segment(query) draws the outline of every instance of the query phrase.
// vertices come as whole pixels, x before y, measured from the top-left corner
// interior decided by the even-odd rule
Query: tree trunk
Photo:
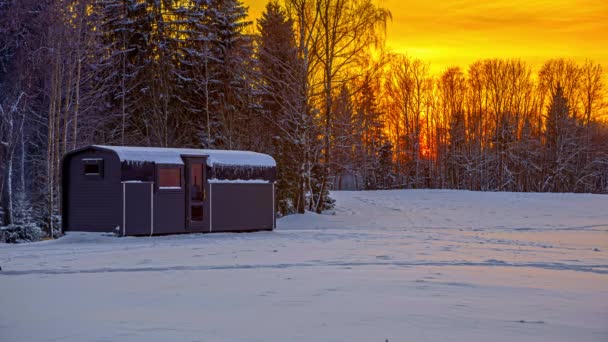
[[[13,157],[11,152],[9,150],[7,158],[7,175],[6,173],[7,181],[7,194],[6,217],[6,223],[9,224],[13,223],[13,186],[12,182],[13,174]]]

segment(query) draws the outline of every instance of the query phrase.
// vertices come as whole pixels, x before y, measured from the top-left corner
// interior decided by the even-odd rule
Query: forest
[[[277,211],[280,216],[309,211],[321,212],[332,207],[331,190],[359,190],[432,188],[492,191],[608,193],[608,110],[606,78],[602,65],[590,60],[582,62],[556,57],[537,67],[519,59],[483,59],[465,67],[455,65],[435,74],[424,60],[390,51],[385,45],[386,29],[392,19],[390,10],[371,0],[282,0],[269,2],[259,20],[250,21],[247,8],[240,0],[0,0],[0,222],[5,236],[33,239],[60,235],[61,189],[61,158],[67,151],[91,144],[97,144],[251,150],[270,154],[278,161]]]

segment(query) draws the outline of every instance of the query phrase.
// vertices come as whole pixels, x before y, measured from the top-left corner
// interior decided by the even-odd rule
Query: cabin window
[[[102,177],[103,175],[103,159],[95,158],[84,158],[86,159],[82,159],[83,165],[83,172],[85,176],[90,177]]]
[[[159,189],[181,189],[181,169],[176,167],[174,168],[168,168],[162,167],[164,168],[159,168],[158,179],[158,183]]]

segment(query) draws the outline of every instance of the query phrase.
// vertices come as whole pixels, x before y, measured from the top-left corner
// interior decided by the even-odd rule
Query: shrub
[[[38,241],[44,235],[41,229],[34,223],[28,222],[30,223],[15,224],[11,224],[7,226],[0,228],[0,241],[8,243],[16,243]]]

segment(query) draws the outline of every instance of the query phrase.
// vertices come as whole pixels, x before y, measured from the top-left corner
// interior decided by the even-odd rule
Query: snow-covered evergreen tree
[[[574,118],[570,116],[570,109],[562,87],[558,84],[548,109],[546,129],[546,156],[549,168],[544,183],[543,191],[560,191],[560,189],[571,188],[576,179],[577,167],[577,163],[582,151],[579,145],[582,138]]]
[[[252,23],[247,20],[247,9],[240,0],[213,0],[209,2],[210,7],[209,18],[211,28],[214,33],[213,50],[218,62],[215,66],[216,84],[214,84],[215,91],[212,101],[212,106],[217,117],[215,126],[217,130],[213,133],[217,146],[230,149],[243,148],[247,144],[246,134],[252,107],[251,98],[253,94],[250,86],[251,78],[253,51],[253,39],[245,33],[245,29]]]
[[[24,191],[20,191],[15,194],[15,199],[13,217],[12,223],[7,226],[0,228],[0,242],[16,243],[30,241],[37,241],[44,235],[38,224],[38,221],[33,212],[31,204]]]
[[[270,151],[278,161],[278,178],[277,183],[279,200],[278,209],[281,214],[288,214],[294,211],[302,213],[307,209],[314,210],[314,201],[318,198],[313,177],[313,168],[318,157],[319,143],[315,130],[311,108],[308,103],[306,70],[296,40],[293,21],[288,17],[284,9],[278,3],[270,2],[257,25],[260,33],[257,58],[259,64],[263,114],[265,128],[261,131],[268,147],[265,151]]]

